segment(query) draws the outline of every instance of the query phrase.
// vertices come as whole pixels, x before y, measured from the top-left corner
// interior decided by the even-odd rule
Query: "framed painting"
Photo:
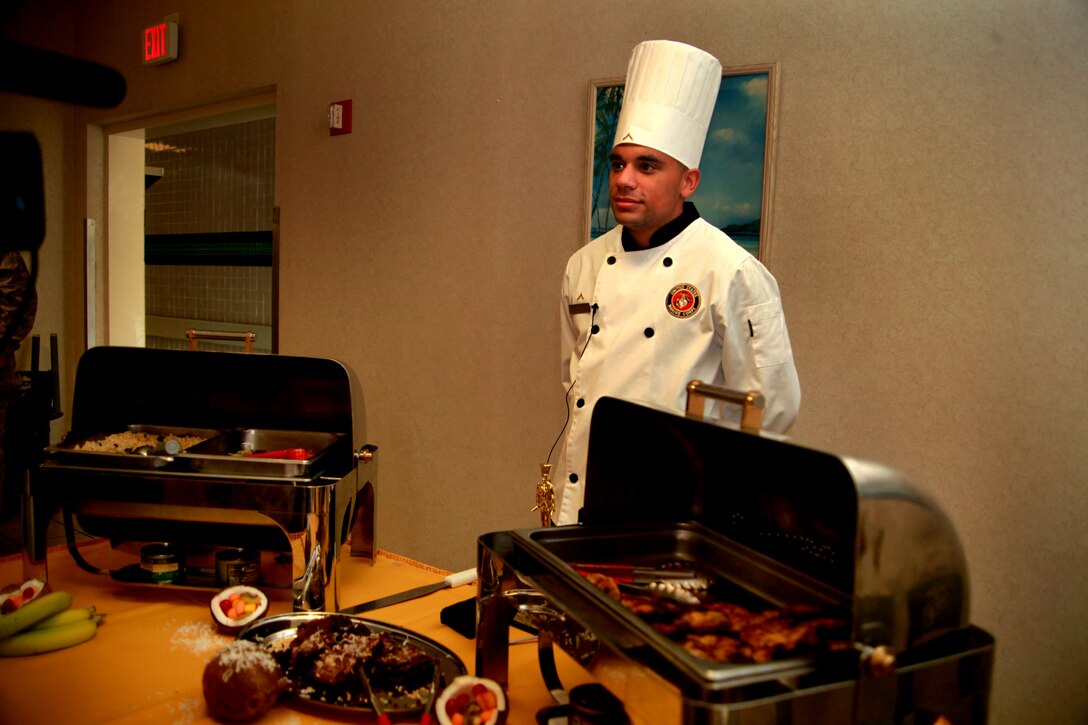
[[[767,64],[731,67],[723,70],[723,77],[700,163],[701,178],[698,189],[692,198],[702,217],[719,228],[765,264],[770,254],[778,84],[778,63]],[[609,204],[609,158],[622,101],[624,79],[591,81],[587,186],[587,242],[616,226]]]

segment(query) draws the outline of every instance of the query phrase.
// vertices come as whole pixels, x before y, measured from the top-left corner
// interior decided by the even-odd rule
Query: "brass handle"
[[[355,461],[366,464],[371,462],[374,458],[376,450],[376,446],[368,444],[363,446],[360,450],[352,452]]]
[[[692,380],[687,387],[687,398],[685,414],[689,417],[703,418],[705,414],[705,399],[710,398],[741,405],[742,409],[740,427],[742,431],[758,434],[761,428],[762,416],[765,405],[765,400],[762,394],[756,391],[741,392],[707,384],[697,380]]]
[[[193,351],[197,349],[196,339],[235,341],[243,341],[245,346],[245,353],[251,353],[256,336],[255,332],[235,332],[201,331],[193,328],[189,328],[186,333],[188,344],[188,350]]]

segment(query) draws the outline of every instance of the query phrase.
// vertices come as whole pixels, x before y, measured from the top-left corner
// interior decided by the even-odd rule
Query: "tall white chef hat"
[[[614,145],[629,143],[649,147],[667,154],[691,169],[698,167],[721,81],[721,62],[703,50],[675,41],[655,40],[640,43],[633,50],[629,62],[622,105]]]

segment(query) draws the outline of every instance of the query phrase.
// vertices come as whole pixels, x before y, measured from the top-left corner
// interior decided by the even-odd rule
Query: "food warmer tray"
[[[135,562],[145,544],[171,544],[183,559],[184,574],[169,582],[151,581],[159,587],[219,586],[211,558],[222,549],[257,549],[261,554],[261,586],[290,588],[295,611],[337,610],[338,561],[349,537],[352,555],[373,561],[377,447],[367,442],[364,399],[355,374],[345,363],[325,358],[101,346],[84,351],[77,366],[69,429],[61,445],[48,448],[42,461],[28,472],[24,509],[24,577],[48,581],[47,535],[51,522],[63,515],[69,551],[82,569],[127,583],[149,583],[148,575]],[[172,455],[91,454],[73,450],[75,442],[136,428],[174,432],[203,432],[207,440]],[[133,566],[117,568],[114,562],[85,561],[76,543],[76,532],[110,541],[111,548],[132,558]],[[305,459],[241,457],[231,453],[282,449],[312,449]]]
[[[163,437],[196,437],[205,442],[221,435],[222,431],[217,429],[133,424],[127,426],[122,430],[105,431],[88,436],[76,437],[70,436],[49,450],[55,460],[64,464],[77,467],[87,466],[133,470],[147,470],[167,467],[174,464],[176,454],[169,454],[160,448],[142,453],[132,452],[115,452],[82,450],[78,447],[88,442],[101,441],[113,435],[126,432],[137,434],[146,434]]]
[[[588,607],[608,612],[616,642],[638,641],[637,649],[649,643],[657,669],[681,672],[715,689],[776,677],[796,677],[810,673],[818,667],[849,667],[854,651],[835,652],[824,646],[809,648],[792,657],[780,657],[765,663],[717,663],[694,655],[640,617],[633,617],[624,607],[579,573],[571,564],[618,564],[667,570],[678,564],[693,569],[697,577],[707,578],[714,599],[742,605],[754,613],[775,609],[810,608],[809,618],[829,618],[841,621],[844,630],[851,620],[852,598],[816,579],[803,574],[694,522],[652,525],[641,524],[588,527],[557,527],[509,532],[521,550],[538,557],[544,570],[558,577],[569,594],[563,603],[579,607],[579,614],[584,616]],[[559,586],[557,579],[550,579],[552,586]]]
[[[197,472],[225,475],[238,474],[257,477],[307,477],[322,467],[322,460],[326,458],[336,445],[346,438],[343,434],[314,431],[296,431],[244,429],[227,431],[177,454],[176,458],[180,468]],[[307,452],[305,458],[296,459],[284,457],[256,457],[252,454],[281,451],[292,451],[301,449]]]

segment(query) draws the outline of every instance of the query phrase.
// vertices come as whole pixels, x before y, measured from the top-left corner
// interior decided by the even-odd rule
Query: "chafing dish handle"
[[[706,397],[741,405],[742,409],[740,427],[742,431],[758,434],[761,428],[762,418],[765,402],[764,396],[756,391],[741,392],[707,384],[699,380],[692,380],[687,387],[687,397],[685,414],[689,417],[698,418],[704,418]]]
[[[251,331],[242,332],[204,331],[190,328],[186,330],[187,346],[189,351],[195,351],[197,348],[197,339],[212,340],[238,341],[244,343],[244,349],[247,354],[253,352],[253,345],[257,334]]]

